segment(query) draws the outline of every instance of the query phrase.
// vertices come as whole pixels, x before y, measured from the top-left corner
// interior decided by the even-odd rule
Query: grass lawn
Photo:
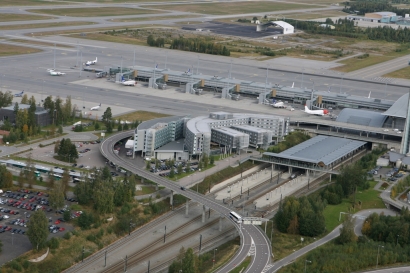
[[[242,263],[232,270],[229,272],[234,273],[239,273],[244,272],[249,265],[252,259],[250,258],[252,257],[247,257]]]
[[[258,1],[253,1],[249,2],[241,2],[219,3],[186,4],[171,5],[151,6],[145,6],[152,8],[160,8],[166,10],[176,10],[186,12],[193,12],[197,13],[218,15],[229,14],[256,13],[254,12],[267,12],[287,10],[298,9],[310,8],[321,7],[316,5],[300,4],[292,4],[280,2]]]
[[[34,45],[49,46],[54,46],[54,44],[53,43],[38,41],[34,40],[16,39],[10,39],[9,41],[21,43],[34,44]],[[72,48],[72,46],[61,44],[56,44],[57,48],[58,47]]]
[[[0,30],[13,30],[26,29],[41,28],[56,27],[73,26],[84,25],[88,25],[95,24],[92,22],[86,22],[79,21],[75,22],[65,22],[45,23],[32,24],[28,25],[26,24],[10,25],[6,25],[0,26]]]
[[[52,1],[44,0],[17,0],[19,1],[13,0],[1,0],[0,2],[0,6],[24,6],[43,5],[56,5],[56,3]],[[66,3],[60,2],[58,2],[59,5],[63,5]],[[68,3],[66,4],[70,4],[72,3]]]
[[[24,14],[3,13],[0,13],[0,22],[19,21],[38,20],[42,20],[53,19],[53,17],[47,16],[36,15]]]
[[[370,181],[370,189],[363,191],[357,191],[356,196],[356,208],[353,212],[352,205],[352,201],[348,199],[344,199],[341,204],[337,205],[328,205],[324,210],[324,215],[326,224],[326,228],[328,232],[332,231],[335,227],[342,223],[342,221],[339,222],[339,216],[340,212],[347,212],[354,213],[360,210],[380,208],[386,208],[382,200],[379,196],[380,192],[372,188],[378,183],[374,181]],[[362,202],[361,206],[358,205],[358,201]]]
[[[96,8],[68,8],[46,9],[33,9],[29,11],[31,12],[45,14],[62,16],[81,17],[90,17],[111,16],[132,15],[151,14],[156,13],[160,13],[159,11],[142,9],[117,7],[118,8],[106,7],[100,7]]]
[[[21,46],[12,45],[2,44],[4,45],[0,46],[0,57],[15,55],[28,54],[40,52],[43,51],[40,49],[27,47]]]
[[[134,22],[152,20],[159,20],[174,19],[193,18],[195,18],[199,16],[191,15],[170,15],[168,16],[158,16],[147,18],[148,17],[132,18],[128,18],[114,19],[110,21],[117,22]]]
[[[298,20],[307,20],[321,18],[325,18],[343,16],[347,16],[348,14],[341,11],[336,11],[328,10],[330,11],[326,11],[326,13],[314,12],[307,12],[290,14],[286,16],[286,18],[290,18]]]
[[[391,72],[383,75],[383,77],[395,78],[410,79],[410,66],[407,66],[407,67]]]
[[[142,195],[150,194],[155,192],[156,191],[154,186],[147,186],[141,185],[141,190],[137,190],[136,193],[137,196]]]
[[[342,72],[349,72],[361,69],[366,67],[384,62],[406,55],[410,53],[409,49],[398,52],[390,52],[383,55],[376,55],[370,54],[370,56],[366,58],[362,59],[360,59],[356,57],[351,58],[340,61],[340,63],[344,64],[343,66],[332,68],[334,70]]]
[[[139,121],[144,121],[153,119],[158,118],[170,116],[165,114],[153,112],[143,111],[136,111],[134,112],[117,116],[114,118],[117,120],[122,119],[120,120],[134,121],[138,120]]]

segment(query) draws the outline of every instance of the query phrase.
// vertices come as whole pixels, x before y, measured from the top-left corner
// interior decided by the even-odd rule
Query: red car
[[[61,232],[65,231],[65,228],[64,227],[60,227],[59,230]]]
[[[55,223],[56,225],[60,224],[60,220],[56,220]]]
[[[8,227],[4,229],[6,230],[4,231],[9,231],[13,228],[10,227]]]
[[[44,194],[41,192],[40,192],[36,195],[41,196]]]

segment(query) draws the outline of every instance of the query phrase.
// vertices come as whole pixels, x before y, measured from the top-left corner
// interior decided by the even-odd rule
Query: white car
[[[385,129],[382,131],[387,132],[389,131],[389,129]]]
[[[4,220],[5,219],[9,219],[9,216],[7,215],[3,215]]]

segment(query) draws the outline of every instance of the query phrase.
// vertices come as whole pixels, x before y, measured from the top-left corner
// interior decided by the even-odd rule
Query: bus
[[[229,213],[229,217],[233,220],[238,223],[241,223],[242,221],[241,215],[240,217],[238,214],[233,211],[232,211]]]

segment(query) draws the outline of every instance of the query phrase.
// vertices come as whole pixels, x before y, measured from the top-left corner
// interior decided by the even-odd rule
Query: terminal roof
[[[178,139],[180,140],[170,142],[163,146],[157,149],[155,149],[155,151],[159,151],[166,152],[166,151],[171,152],[179,152],[184,151],[184,139]]]
[[[381,128],[388,116],[382,115],[382,113],[371,111],[363,110],[359,109],[345,108],[339,114],[336,120],[336,121],[341,122],[352,124],[362,125],[367,126],[377,127]]]
[[[327,136],[317,136],[302,143],[284,151],[278,154],[274,153],[265,152],[264,155],[267,156],[272,156],[281,158],[286,159],[302,161],[317,164],[322,162],[326,165],[329,165],[339,159],[345,156],[351,152],[357,149],[366,144],[366,142],[335,137]]]
[[[388,110],[381,114],[394,117],[406,118],[407,112],[408,107],[409,93],[407,93],[400,97]]]

